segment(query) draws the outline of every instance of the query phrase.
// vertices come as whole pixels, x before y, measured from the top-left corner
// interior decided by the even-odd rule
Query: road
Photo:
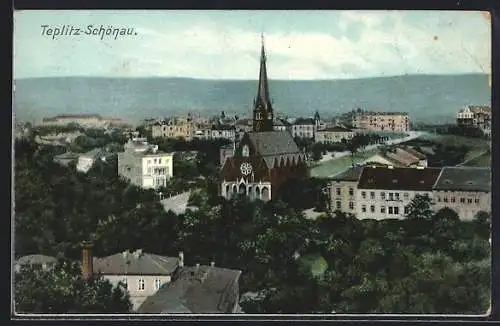
[[[359,150],[360,152],[364,151],[368,151],[384,145],[394,145],[412,140],[417,138],[421,136],[424,132],[414,131],[408,132],[409,136],[407,137],[389,140],[384,143],[378,144],[369,145],[364,148]],[[333,157],[332,153],[328,153],[322,157],[322,159],[318,163],[322,163],[350,155],[350,151],[345,151],[341,152],[335,152]]]

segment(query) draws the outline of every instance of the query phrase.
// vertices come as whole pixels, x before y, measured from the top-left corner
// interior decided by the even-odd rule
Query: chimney
[[[179,267],[182,267],[180,268],[184,267],[184,253],[181,251],[178,256],[179,256]]]
[[[82,241],[82,274],[85,279],[88,279],[92,277],[93,273],[93,265],[92,246],[93,246],[92,242],[88,241],[84,241],[83,243]]]

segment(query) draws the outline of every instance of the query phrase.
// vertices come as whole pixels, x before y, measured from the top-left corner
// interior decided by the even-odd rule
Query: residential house
[[[382,112],[364,111],[359,109],[353,112],[352,119],[352,123],[353,127],[369,131],[382,132],[408,132],[410,129],[410,121],[407,112]]]
[[[491,125],[492,119],[491,117],[492,113],[491,106],[467,106],[459,111],[457,114],[457,124],[465,126],[474,126],[479,128],[487,135],[491,136]]]
[[[445,207],[455,210],[462,220],[472,220],[477,213],[482,211],[491,213],[492,208],[491,195],[491,169],[486,167],[461,167],[444,167],[435,183],[433,188],[434,208],[438,210]]]
[[[351,129],[341,126],[335,126],[318,130],[317,130],[314,136],[315,143],[339,143],[343,141],[343,140],[348,141],[355,136],[356,132]]]
[[[90,151],[79,156],[78,159],[76,167],[77,171],[81,172],[86,173],[90,170],[96,161],[100,159],[104,161],[106,158],[106,151],[100,148],[95,148]]]
[[[275,118],[273,124],[273,130],[278,131],[289,131],[290,129],[290,124],[284,120],[280,118]]]
[[[358,183],[363,167],[361,166],[354,166],[330,178],[329,185],[330,210],[333,211],[339,210],[343,212],[355,214],[357,205],[357,189]]]
[[[126,251],[105,257],[100,258],[92,257],[92,267],[93,274],[100,274],[105,279],[115,286],[121,283],[129,293],[132,305],[132,310],[137,310],[147,297],[155,294],[164,284],[168,284],[171,280],[174,273],[178,267],[183,265],[184,254],[180,252],[179,257],[169,257],[150,253],[146,253],[139,249],[133,252]]]
[[[44,269],[46,270],[52,268],[57,262],[57,258],[50,256],[38,254],[33,254],[31,255],[23,256],[18,259],[14,261],[14,268],[15,272],[19,272],[20,271],[22,266],[27,265],[36,265],[40,266]]]
[[[365,160],[362,164],[367,165],[371,165],[375,164],[399,167],[427,167],[427,157],[423,154],[411,148],[411,147],[406,146],[404,147],[397,147],[385,149],[381,149],[378,153],[372,156]]]
[[[236,137],[236,127],[229,125],[213,125],[205,129],[195,131],[195,137],[203,139],[223,139],[234,140]]]
[[[127,179],[133,184],[146,189],[155,189],[162,186],[166,186],[166,181],[173,176],[173,153],[166,153],[159,151],[157,145],[150,145],[143,139],[131,139],[125,146],[125,151],[118,154],[118,174]]]
[[[237,313],[241,311],[239,304],[239,279],[242,271],[217,267],[211,262],[210,266],[198,265],[191,267],[180,268],[170,283],[164,285],[153,295],[147,298],[138,309],[138,313],[151,314],[224,314]]]
[[[301,138],[314,139],[315,133],[317,127],[316,122],[313,118],[297,118],[291,126],[292,135],[295,139],[295,137]]]
[[[389,218],[404,218],[407,213],[407,206],[417,194],[433,197],[433,187],[441,172],[441,168],[401,168],[389,166],[390,167],[370,167],[368,166],[363,168],[358,184],[357,203],[357,210],[356,215],[362,219],[367,218],[379,220]]]

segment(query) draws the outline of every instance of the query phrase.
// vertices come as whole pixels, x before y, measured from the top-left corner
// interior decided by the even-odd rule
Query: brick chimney
[[[92,249],[93,245],[91,241],[86,241],[82,242],[82,274],[85,279],[90,279],[93,274],[93,260]]]

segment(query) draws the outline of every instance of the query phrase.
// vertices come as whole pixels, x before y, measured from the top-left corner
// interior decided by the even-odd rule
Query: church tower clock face
[[[240,165],[240,170],[242,174],[246,176],[252,173],[252,167],[250,163],[246,162],[245,162]]]

